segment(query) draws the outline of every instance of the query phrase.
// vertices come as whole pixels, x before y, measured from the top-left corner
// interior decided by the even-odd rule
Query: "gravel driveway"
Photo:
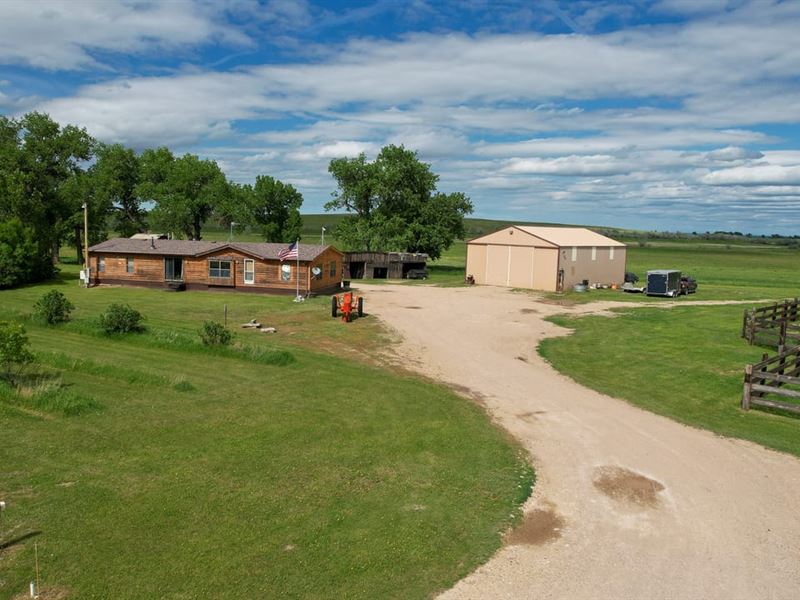
[[[555,313],[597,311],[597,304],[568,308],[538,302],[530,296],[492,287],[448,288],[402,285],[363,286],[367,309],[403,337],[398,351],[422,373],[465,390],[484,403],[490,415],[529,449],[538,479],[522,525],[508,536],[507,544],[486,564],[443,594],[441,598],[597,598],[630,599],[685,598],[755,599],[800,599],[800,460],[747,442],[725,438],[671,421],[583,387],[553,370],[535,352],[542,338],[566,333],[542,318]],[[585,351],[603,352],[603,341]]]

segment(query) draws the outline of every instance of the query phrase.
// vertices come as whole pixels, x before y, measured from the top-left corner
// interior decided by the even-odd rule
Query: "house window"
[[[244,284],[254,284],[255,278],[255,261],[252,259],[244,259]]]
[[[105,258],[104,256],[100,256],[97,260],[97,264],[98,272],[105,272]]]
[[[132,274],[135,272],[134,263],[134,259],[129,257],[127,258],[126,259],[126,271],[128,274]]]
[[[610,247],[609,250],[609,260],[614,260],[614,247]]]
[[[592,261],[596,261],[597,250],[596,247],[592,247],[591,250],[591,259]]]
[[[577,260],[577,247],[574,247],[573,245],[571,252],[571,258],[572,262],[576,262]]]
[[[209,260],[209,278],[231,278],[231,260]]]
[[[280,269],[282,281],[286,281],[286,282],[290,281],[291,277],[291,271],[292,267],[288,264],[283,264]]]
[[[330,265],[329,274],[330,277],[335,277],[336,275],[336,263],[335,261],[331,261]]]

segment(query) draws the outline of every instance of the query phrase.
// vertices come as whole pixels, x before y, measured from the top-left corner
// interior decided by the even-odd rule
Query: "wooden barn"
[[[299,280],[300,294],[328,293],[339,289],[342,278],[342,253],[332,246],[299,244],[299,270],[297,259],[279,260],[278,253],[288,245],[273,243],[261,243],[115,238],[90,247],[89,251],[92,283],[187,289],[223,289],[240,291],[294,294]]]
[[[344,279],[400,279],[409,278],[409,271],[426,272],[428,255],[421,253],[389,252],[346,252],[344,256]]]
[[[562,291],[584,281],[600,285],[623,284],[626,259],[626,245],[585,228],[558,227],[510,226],[467,242],[466,275],[474,278],[475,283],[480,284],[551,291]]]

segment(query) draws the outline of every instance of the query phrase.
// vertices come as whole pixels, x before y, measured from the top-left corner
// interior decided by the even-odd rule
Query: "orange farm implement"
[[[335,295],[331,297],[331,315],[335,319],[341,312],[342,320],[346,322],[351,322],[354,317],[354,312],[359,317],[363,316],[363,312],[364,298],[356,295],[351,292],[346,292],[340,295]]]

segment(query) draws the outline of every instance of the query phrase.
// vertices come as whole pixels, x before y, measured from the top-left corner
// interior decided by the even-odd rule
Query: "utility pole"
[[[234,226],[238,225],[238,223],[232,222],[230,224],[229,242],[232,241],[233,241],[233,234]]]
[[[321,231],[321,245],[325,246],[324,245],[324,236],[326,229],[324,226],[322,226]]]
[[[89,245],[88,224],[88,205],[85,201],[82,206],[84,213],[84,260],[85,282],[86,287],[88,288],[90,284],[90,270],[88,250]]]

